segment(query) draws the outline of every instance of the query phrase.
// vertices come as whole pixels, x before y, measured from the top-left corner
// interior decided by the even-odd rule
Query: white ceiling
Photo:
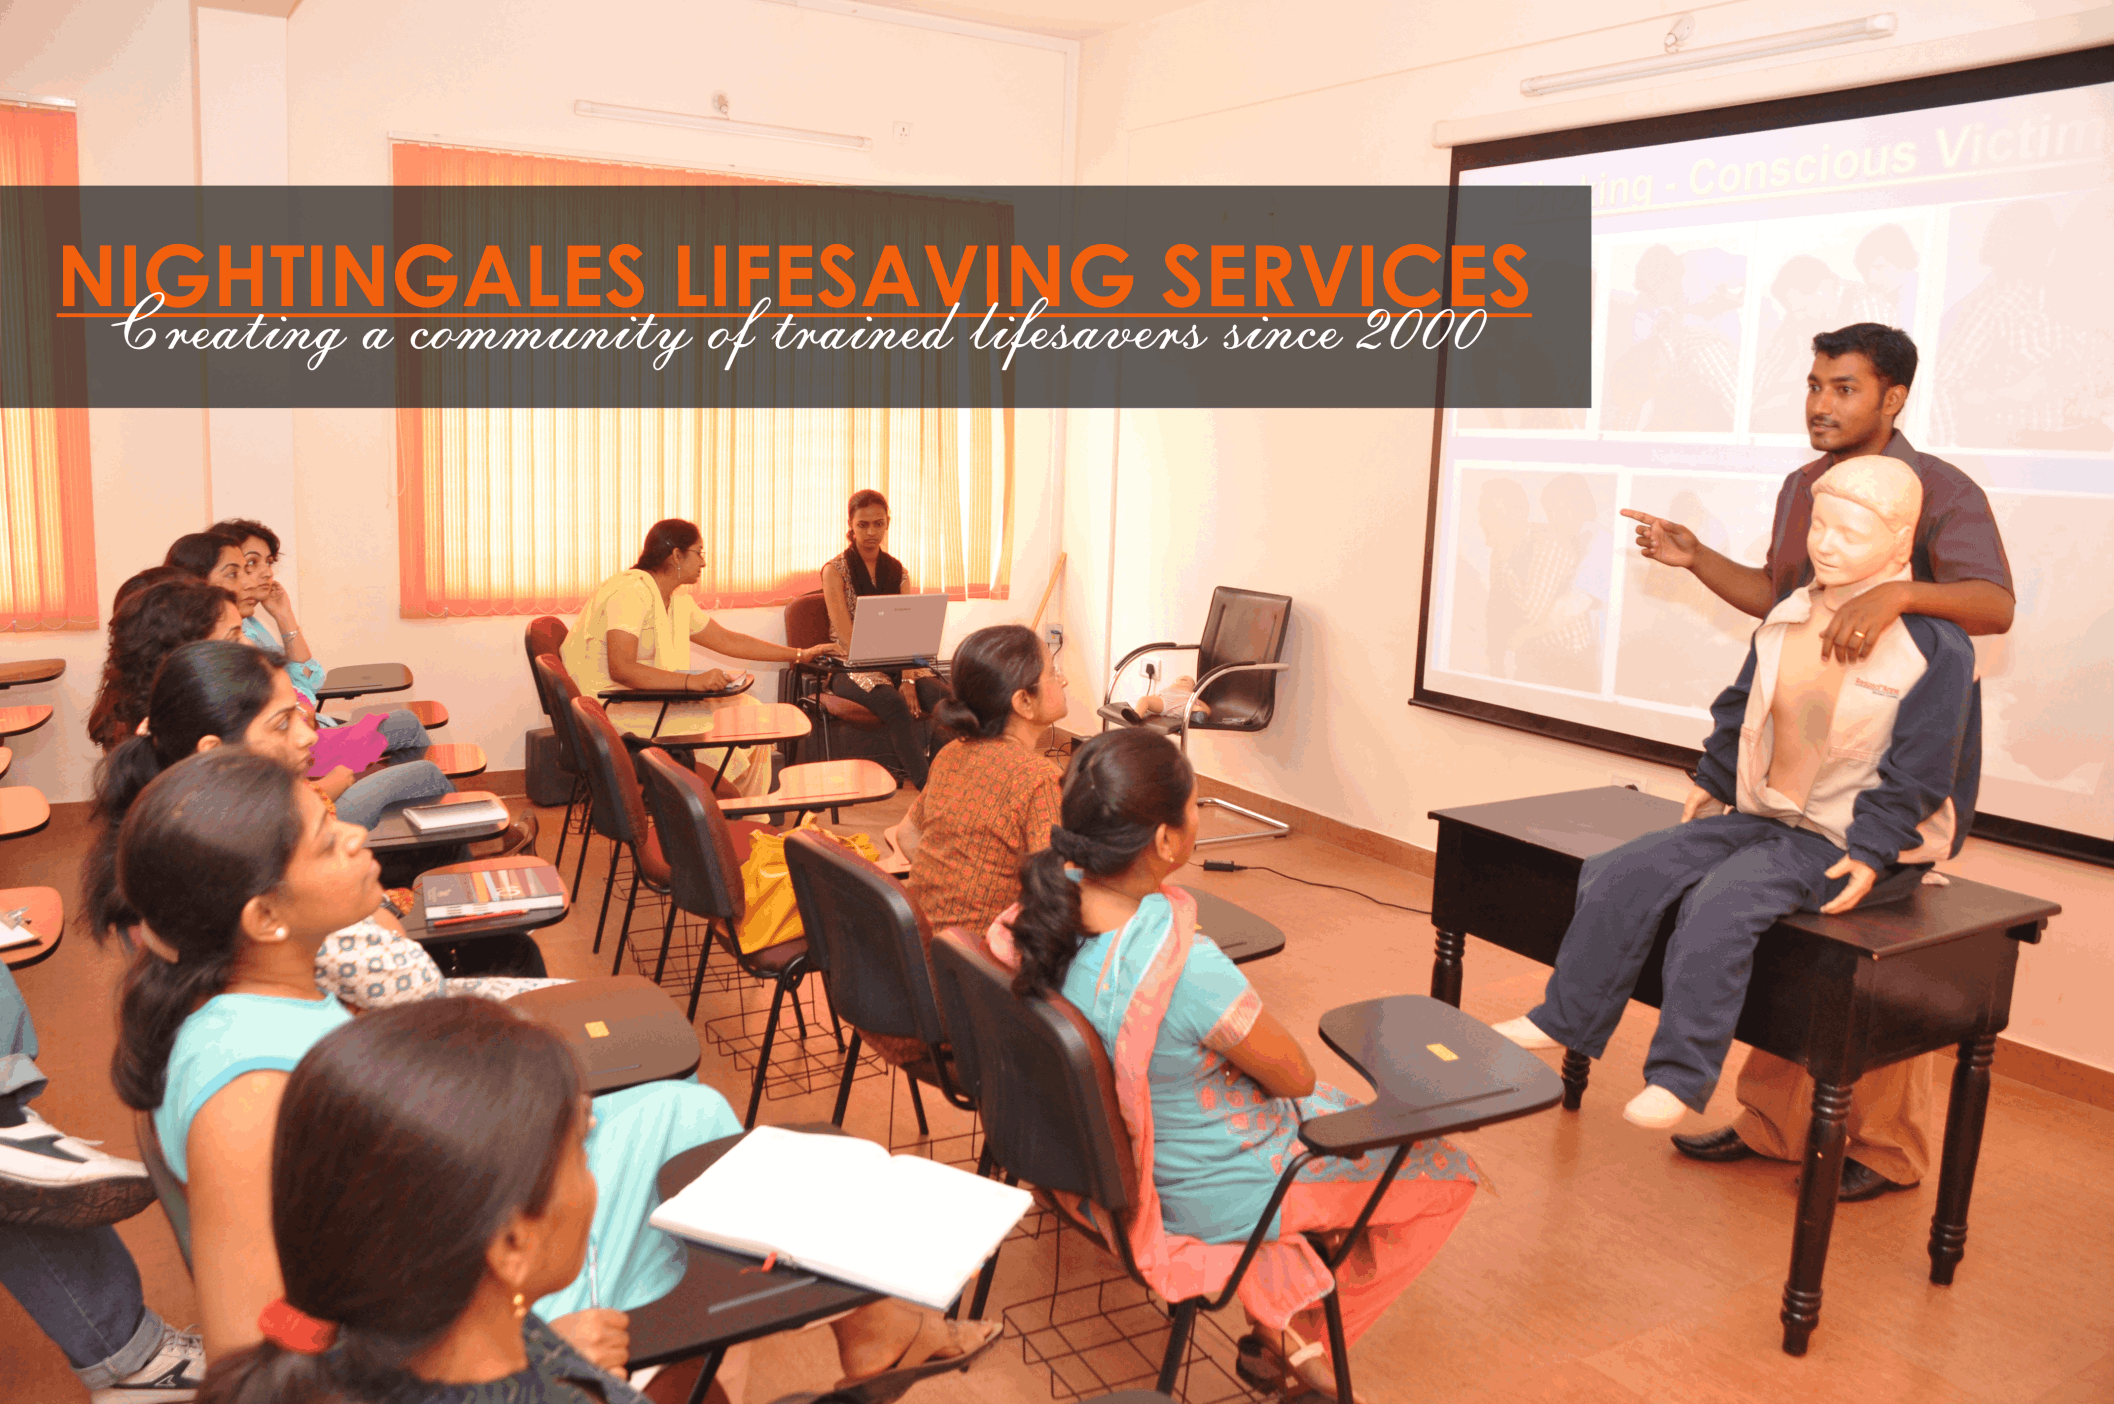
[[[891,7],[915,10],[959,19],[1065,37],[1084,38],[1185,8],[1198,0],[887,0]]]

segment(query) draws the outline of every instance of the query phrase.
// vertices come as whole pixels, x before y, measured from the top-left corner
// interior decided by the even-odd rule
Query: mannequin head
[[[1913,470],[1898,460],[1875,455],[1845,460],[1826,472],[1813,486],[1813,517],[1808,538],[1808,551],[1817,581],[1827,587],[1890,578],[1909,564],[1922,500],[1921,482]]]

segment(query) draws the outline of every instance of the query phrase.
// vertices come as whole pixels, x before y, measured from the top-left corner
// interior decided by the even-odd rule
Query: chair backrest
[[[1232,664],[1281,662],[1292,597],[1222,586],[1215,589],[1200,643],[1196,677],[1200,680],[1214,670]],[[1208,717],[1190,723],[1192,729],[1260,730],[1268,724],[1274,712],[1277,672],[1258,671],[1232,675],[1214,684],[1204,700],[1210,709]]]
[[[547,615],[532,619],[525,628],[525,645],[532,668],[535,659],[545,654],[562,655],[562,647],[569,635],[568,625],[556,617]]]
[[[580,695],[558,655],[554,652],[540,655],[531,661],[540,700],[546,715],[550,719],[558,748],[560,769],[575,776],[583,772],[576,726],[569,704],[573,698]]]
[[[859,854],[812,832],[795,832],[784,845],[787,867],[811,954],[820,953],[831,1006],[838,1016],[866,1033],[917,1038],[936,1051],[947,1037],[935,999],[925,951],[931,939],[929,925],[900,885]]]
[[[727,923],[730,931],[738,927],[746,911],[740,863],[729,826],[701,776],[657,746],[640,753],[637,774],[643,778],[645,803],[654,819],[663,855],[669,865],[672,899],[677,907],[692,914]]]
[[[592,822],[596,831],[617,842],[638,845],[647,835],[647,815],[638,775],[622,737],[598,701],[574,695],[569,702],[580,759],[592,796]]]
[[[1038,1188],[1080,1195],[1109,1212],[1120,1223],[1136,1202],[1135,1166],[1106,1050],[1084,1015],[1060,999],[1020,999],[1011,992],[1009,975],[960,931],[950,927],[934,937],[930,952],[938,1002],[954,1048],[957,1079],[976,1101],[995,1161],[1007,1171]]]
[[[787,645],[796,648],[804,648],[828,642],[830,625],[827,609],[821,590],[806,593],[788,602],[784,609],[784,628]]]
[[[172,1230],[187,1270],[192,1266],[190,1222],[185,1184],[175,1174],[165,1159],[151,1112],[135,1111],[133,1119],[137,1146],[151,1183]]]

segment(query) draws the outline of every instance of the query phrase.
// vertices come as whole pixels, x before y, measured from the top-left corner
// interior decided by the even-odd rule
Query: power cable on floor
[[[1360,896],[1378,905],[1417,914],[1430,915],[1430,909],[1391,902],[1376,897],[1359,889],[1302,878],[1265,865],[1245,865],[1227,860],[1203,860],[1200,865],[1206,870],[1219,872],[1262,871],[1305,885],[1345,892]]]

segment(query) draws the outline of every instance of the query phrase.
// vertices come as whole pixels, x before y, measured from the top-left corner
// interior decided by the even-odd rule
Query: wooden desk
[[[1280,953],[1286,942],[1285,933],[1273,924],[1222,897],[1184,884],[1183,888],[1197,901],[1197,929],[1210,938],[1237,966]]]
[[[761,813],[792,812],[796,820],[802,814],[883,799],[895,793],[898,786],[893,776],[878,763],[867,760],[810,762],[790,767],[779,775],[776,787],[766,795],[718,800],[723,816],[730,819]],[[789,704],[774,704],[793,711]]]
[[[50,806],[45,796],[37,789],[25,785],[0,788],[0,838],[10,838],[25,835],[42,828],[50,819]]]
[[[605,706],[620,702],[656,702],[660,704],[652,735],[657,738],[670,706],[685,702],[707,701],[742,695],[753,687],[756,676],[752,673],[739,685],[713,690],[613,688],[596,694]]]
[[[653,1081],[690,1078],[701,1062],[701,1045],[695,1030],[666,991],[642,976],[630,974],[609,977],[590,977],[525,992],[505,1002],[563,1035],[579,1059],[591,1095],[600,1095]]]
[[[327,671],[322,685],[314,691],[318,702],[405,691],[414,685],[411,670],[400,664],[347,665]]]
[[[388,807],[368,836],[367,847],[378,854],[468,843],[499,836],[512,824],[512,815],[488,823],[434,832],[421,832],[413,828],[402,816],[403,808],[466,803],[483,800],[499,800],[498,796],[482,791],[461,791],[427,800],[400,801]]]
[[[49,682],[63,675],[66,665],[63,659],[32,659],[0,663],[0,691],[13,686]]]
[[[444,704],[428,699],[363,705],[341,714],[332,714],[332,719],[341,722],[357,721],[369,715],[385,715],[399,710],[410,711],[429,732],[445,727],[451,718]]]
[[[1967,1212],[1981,1141],[1995,1038],[2007,1025],[2019,942],[2034,941],[2059,905],[1956,878],[1947,887],[1921,886],[1903,901],[1831,917],[1800,911],[1778,921],[1759,941],[1737,1038],[1806,1067],[1817,1084],[1783,1307],[1784,1351],[1801,1356],[1817,1322],[1822,1279],[1839,1189],[1851,1087],[1866,1070],[1957,1045],[1937,1202],[1928,1249],[1933,1283],[1949,1284],[1964,1250]],[[1466,934],[1551,965],[1573,913],[1582,861],[1678,821],[1679,805],[1623,788],[1608,787],[1434,812],[1440,826],[1431,920],[1438,931],[1431,993],[1458,1006]],[[1662,1004],[1661,964],[1672,920],[1670,913],[1632,997],[1655,1008]],[[1575,1109],[1585,1089],[1589,1060],[1568,1051],[1562,1063],[1566,1107]]]
[[[27,911],[18,924],[27,927],[40,938],[35,943],[11,948],[4,952],[4,962],[9,969],[22,969],[40,963],[52,954],[60,943],[64,930],[64,910],[62,898],[56,890],[42,887],[0,889],[0,916],[26,906]]]
[[[20,734],[35,730],[49,720],[53,714],[53,710],[49,705],[34,704],[0,708],[0,736]]]
[[[682,1281],[664,1297],[630,1311],[631,1369],[706,1355],[706,1367],[689,1398],[701,1401],[728,1347],[845,1312],[879,1299],[878,1294],[784,1266],[759,1275],[756,1259],[686,1241],[687,1265]],[[742,1139],[738,1136],[710,1142],[673,1157],[661,1170],[657,1185],[664,1201],[678,1193]],[[837,1127],[823,1125],[792,1125],[789,1130],[842,1135]]]

